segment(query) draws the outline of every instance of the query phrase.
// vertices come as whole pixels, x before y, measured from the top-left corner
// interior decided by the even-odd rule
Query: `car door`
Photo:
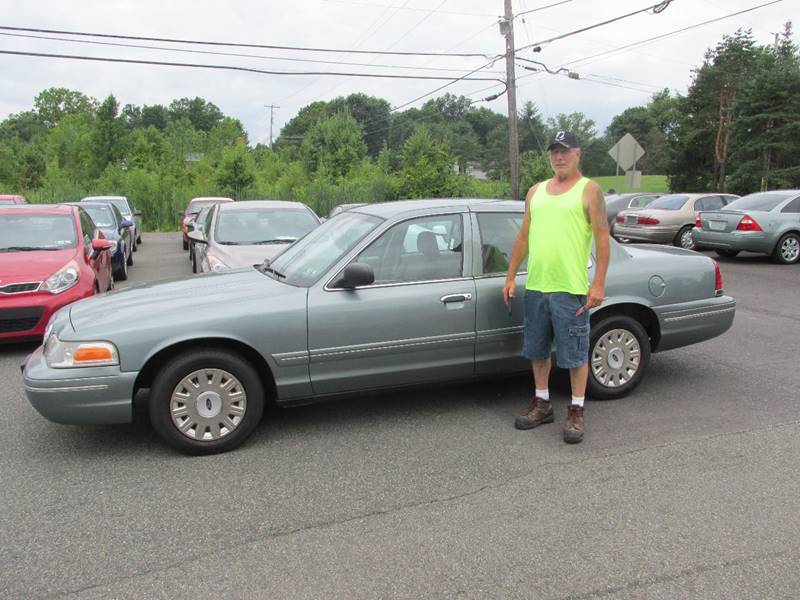
[[[87,263],[94,272],[97,282],[97,286],[101,292],[110,289],[111,285],[110,251],[106,250],[95,253],[92,246],[92,241],[100,238],[100,233],[89,215],[82,209],[78,207],[79,219],[81,225],[84,250]]]
[[[475,282],[468,269],[471,259],[469,222],[463,212],[419,217],[396,223],[386,229],[350,261],[370,264],[375,274],[375,284],[354,289],[337,289],[334,285],[340,271],[310,289],[308,304],[310,374],[314,395],[329,394],[391,386],[457,379],[472,376],[474,372],[475,326]]]
[[[472,215],[473,231],[477,230],[480,246],[480,253],[474,260],[476,278],[476,374],[505,373],[529,369],[529,362],[521,356],[524,312],[524,295],[527,276],[526,264],[522,264],[516,278],[516,293],[510,308],[505,305],[502,294],[513,244],[523,221],[524,213],[520,211],[477,212]]]
[[[195,252],[195,259],[198,272],[207,272],[211,270],[207,260],[208,248],[208,243],[193,243],[189,248]],[[216,213],[216,205],[208,209],[203,225],[202,230],[199,231],[204,239],[209,243],[212,238],[212,226],[214,214]]]
[[[122,227],[121,224],[124,219],[124,217],[118,207],[110,202],[109,207],[114,214],[116,222],[116,227],[121,237],[121,241],[123,244],[123,255],[126,259],[131,251],[131,227]]]

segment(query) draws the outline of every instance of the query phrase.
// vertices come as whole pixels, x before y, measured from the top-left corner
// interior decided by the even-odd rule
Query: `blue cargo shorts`
[[[530,360],[545,360],[551,357],[554,340],[556,348],[556,363],[559,368],[576,368],[588,363],[589,351],[589,310],[576,317],[576,311],[586,303],[586,296],[562,292],[546,293],[526,289],[524,301],[525,310],[524,321],[523,355]]]

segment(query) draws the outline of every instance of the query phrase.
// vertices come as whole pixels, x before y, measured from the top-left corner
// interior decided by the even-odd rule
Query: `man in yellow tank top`
[[[507,305],[514,296],[516,275],[523,260],[528,256],[525,298],[525,316],[523,354],[532,361],[535,393],[526,412],[514,420],[517,429],[530,429],[555,420],[549,398],[549,380],[552,345],[555,340],[557,366],[569,369],[572,394],[564,429],[564,440],[569,443],[582,442],[584,431],[584,403],[589,367],[589,310],[602,304],[610,250],[609,233],[604,196],[598,184],[582,176],[579,169],[581,153],[576,136],[569,131],[556,131],[547,148],[554,177],[533,186],[527,193],[524,221],[514,243],[503,295]],[[593,237],[596,249],[595,280],[588,282],[588,266]]]

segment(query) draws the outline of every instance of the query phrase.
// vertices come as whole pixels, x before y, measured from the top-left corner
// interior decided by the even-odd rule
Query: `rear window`
[[[116,226],[115,220],[111,208],[107,206],[91,205],[85,205],[83,207],[92,219],[97,227],[102,228],[112,228]]]
[[[770,192],[750,194],[732,202],[725,207],[729,209],[740,210],[747,210],[770,211],[774,209],[780,204],[787,200],[793,194],[785,194]]]
[[[0,251],[29,250],[55,250],[76,247],[77,240],[75,223],[72,216],[28,213],[29,214],[0,214]]]
[[[663,196],[646,205],[648,209],[679,210],[684,206],[689,199],[689,196],[683,195],[666,195],[668,196]]]

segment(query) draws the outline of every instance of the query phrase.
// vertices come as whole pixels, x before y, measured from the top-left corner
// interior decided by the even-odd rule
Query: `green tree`
[[[244,143],[240,143],[233,146],[223,148],[220,161],[215,174],[215,180],[220,189],[225,193],[237,199],[241,199],[254,184],[256,180],[255,173],[255,162]]]
[[[360,126],[369,156],[376,157],[388,140],[390,120],[390,105],[386,100],[361,93],[357,93],[344,97],[337,98],[327,104],[326,113],[327,117],[347,110]]]
[[[199,97],[192,98],[194,99],[184,98],[173,101],[169,106],[168,112],[171,120],[178,120],[185,117],[190,121],[195,130],[209,132],[218,123],[222,120],[224,116],[218,107],[214,104]]]
[[[519,149],[521,154],[527,151],[532,151],[545,152],[547,143],[547,133],[545,124],[537,107],[532,101],[526,101],[523,106],[518,115]]]
[[[310,173],[316,173],[322,169],[332,177],[337,178],[345,177],[354,166],[359,163],[366,154],[366,145],[363,140],[360,127],[354,118],[346,111],[318,121],[307,133],[301,146],[301,156],[306,169]]]
[[[400,175],[400,196],[406,198],[443,197],[455,196],[458,188],[458,182],[453,170],[454,159],[446,144],[435,141],[424,126],[418,126],[413,135],[404,143],[402,159],[402,169]]]
[[[34,100],[34,108],[45,127],[50,128],[56,126],[65,115],[81,113],[93,113],[97,106],[96,100],[79,92],[58,87],[53,87],[40,92]]]
[[[113,95],[109,95],[100,105],[97,110],[94,130],[91,139],[91,145],[93,165],[92,171],[95,176],[103,172],[109,164],[117,162],[125,156],[126,150],[126,132],[124,123],[122,118],[118,117],[118,104]]]

